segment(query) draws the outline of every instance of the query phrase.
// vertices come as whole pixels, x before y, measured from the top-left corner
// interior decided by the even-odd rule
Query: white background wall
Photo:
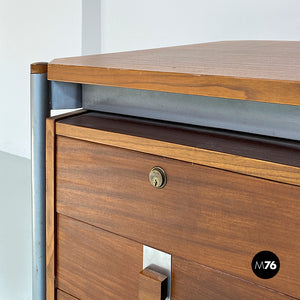
[[[300,40],[300,0],[294,0],[184,0],[154,0],[150,1],[132,0],[102,0],[101,13],[102,52],[109,52],[187,44],[222,40],[255,39],[280,40]]]
[[[49,1],[43,0],[28,0],[24,1],[10,0],[0,0],[0,104],[0,151],[4,151],[29,158],[30,156],[30,116],[29,83],[30,63],[38,61],[49,61],[56,57],[81,55],[81,28],[82,24],[81,17],[81,0],[53,0]]]

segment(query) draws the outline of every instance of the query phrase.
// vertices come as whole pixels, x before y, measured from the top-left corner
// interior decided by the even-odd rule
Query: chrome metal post
[[[46,286],[45,282],[46,278],[45,243],[45,186],[46,182],[45,157],[45,137],[46,133],[45,129],[46,119],[50,114],[48,85],[47,76],[47,64],[43,63],[39,63],[31,65],[31,80],[30,84],[31,106],[31,155],[32,169],[31,173],[32,179],[32,236],[33,240],[32,249],[32,273],[32,290],[33,300],[42,300],[46,299]]]

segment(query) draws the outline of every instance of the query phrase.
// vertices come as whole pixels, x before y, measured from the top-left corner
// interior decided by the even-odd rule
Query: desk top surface
[[[48,79],[51,80],[111,86],[187,94],[216,97],[295,105],[300,105],[300,42],[294,41],[227,41],[145,50],[55,59],[48,66]]]

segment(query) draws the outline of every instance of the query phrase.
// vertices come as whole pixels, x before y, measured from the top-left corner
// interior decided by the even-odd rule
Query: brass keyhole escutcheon
[[[163,188],[166,184],[167,180],[167,177],[165,171],[160,167],[156,167],[152,168],[149,174],[149,179],[153,187],[159,189]]]

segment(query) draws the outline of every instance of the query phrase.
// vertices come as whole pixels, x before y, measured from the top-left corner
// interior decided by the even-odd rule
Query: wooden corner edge
[[[33,74],[38,74],[47,73],[48,65],[48,63],[46,62],[34,62],[36,63],[32,63],[30,67],[30,73]]]

